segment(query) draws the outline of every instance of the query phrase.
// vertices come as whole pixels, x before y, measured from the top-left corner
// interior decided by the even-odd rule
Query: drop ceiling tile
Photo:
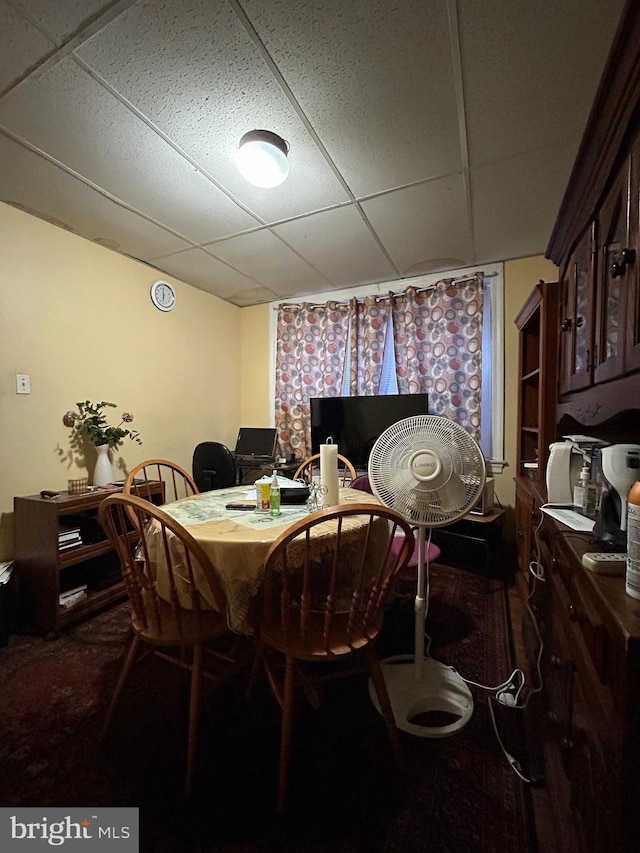
[[[350,205],[281,224],[272,229],[300,255],[337,286],[356,285],[397,278],[398,274],[378,244],[355,205]]]
[[[217,180],[236,198],[268,223],[344,202],[348,197],[242,24],[226,2],[201,0],[187,3],[179,1],[156,5],[152,16],[142,3],[131,8],[77,50],[79,56]],[[280,134],[290,145],[290,174],[285,184],[265,191],[251,186],[239,175],[234,160],[242,134],[260,127]]]
[[[200,248],[194,248],[164,257],[156,258],[151,262],[154,267],[163,272],[168,273],[202,290],[232,302],[238,294],[255,292],[260,289],[259,284],[221,262]],[[274,298],[275,294],[271,293],[266,301]]]
[[[59,43],[71,35],[80,28],[82,24],[92,19],[114,4],[109,0],[58,0],[54,3],[49,0],[13,0],[16,7],[27,16],[37,23],[40,29],[44,30]]]
[[[446,4],[389,0],[330,0],[294,3],[283,0],[243,0],[242,6],[356,198],[459,170],[461,162],[453,72]]]
[[[0,0],[0,28],[1,38],[0,61],[0,92],[7,88],[17,80],[31,67],[35,65],[52,51],[54,44],[34,26],[23,18],[8,4]]]
[[[36,78],[30,79],[0,102],[0,124],[70,168],[84,178],[191,241],[201,243],[258,225],[255,219],[239,207],[119,101],[69,58],[52,67]]]
[[[215,243],[207,247],[210,252],[272,291],[278,296],[288,295],[293,287],[308,293],[310,289],[327,284],[327,280],[267,229],[263,229]]]
[[[545,253],[553,225],[564,194],[566,182],[579,145],[579,137],[504,161],[474,169],[471,173],[471,192],[473,203],[476,255],[479,262],[501,260]]]
[[[622,8],[625,0],[562,0],[547,0],[526,4],[505,0],[492,0],[490,7],[475,0],[458,0],[463,74],[470,163],[474,167],[555,142],[568,132],[583,131]]]
[[[454,175],[379,196],[362,203],[363,209],[394,263],[400,271],[402,277],[450,268],[463,267],[473,262],[472,246],[467,219],[464,185],[462,175]]]
[[[0,134],[0,200],[73,231],[77,234],[132,257],[142,260],[188,247],[186,242],[107,198],[55,165]]]

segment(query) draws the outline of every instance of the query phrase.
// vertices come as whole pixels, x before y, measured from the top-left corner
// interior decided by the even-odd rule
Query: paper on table
[[[543,512],[561,522],[574,530],[582,532],[592,532],[595,524],[594,520],[588,518],[572,510],[554,507],[541,506]]]
[[[322,490],[322,497],[321,501],[323,507],[333,506],[339,504],[339,482],[337,462],[338,449],[337,444],[329,443],[320,445],[320,478]]]

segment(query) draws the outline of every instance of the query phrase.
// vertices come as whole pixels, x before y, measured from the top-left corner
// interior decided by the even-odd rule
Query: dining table
[[[265,559],[272,544],[293,524],[308,516],[313,509],[305,503],[281,505],[281,515],[276,516],[250,509],[229,508],[229,505],[255,502],[255,489],[245,485],[205,492],[163,505],[161,509],[186,528],[203,549],[208,558],[227,598],[227,619],[230,629],[237,633],[249,635],[255,632],[258,596],[262,585]],[[339,490],[339,504],[381,503],[373,494],[346,487]],[[196,566],[195,581],[198,586],[203,606],[217,610],[206,576],[209,567]],[[342,536],[356,538],[366,522],[360,516],[351,516],[344,519]],[[336,535],[334,527],[320,525],[312,531],[318,548],[322,549],[322,538],[326,537],[326,548],[330,547],[331,537]],[[163,591],[161,571],[157,570],[159,595],[169,598],[169,589]],[[162,545],[158,537],[155,543],[157,559],[161,559]],[[184,590],[180,596],[187,607],[188,596]],[[153,555],[154,537],[150,536],[149,546]]]

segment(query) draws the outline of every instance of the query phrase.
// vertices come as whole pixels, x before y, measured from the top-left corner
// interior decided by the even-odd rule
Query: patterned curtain
[[[323,397],[340,396],[347,345],[351,304],[332,301],[321,306],[307,304],[279,307],[277,319],[275,378],[276,382],[275,423],[279,438],[279,453],[288,458],[293,454],[303,460],[311,451],[310,428],[310,397]]]
[[[354,326],[357,359],[352,360],[351,394],[359,396],[376,395],[379,391],[384,359],[385,345],[391,301],[390,297],[382,297],[371,296],[354,305],[355,319]]]
[[[401,296],[392,296],[394,338],[399,393],[428,392],[430,413],[452,419],[469,431],[476,441],[480,441],[482,359],[481,352],[483,317],[483,273],[477,273],[473,278],[461,280],[443,280],[423,292],[410,287]]]
[[[278,312],[276,350],[276,393],[275,420],[279,436],[279,450],[282,455],[304,458],[310,453],[310,397],[341,396],[345,365],[349,365],[348,387],[352,397],[379,394],[389,317],[391,312],[394,335],[395,359],[399,393],[428,393],[430,412],[456,421],[480,442],[484,273],[462,280],[445,279],[424,290],[409,288],[399,295],[371,296],[359,301],[280,306]]]

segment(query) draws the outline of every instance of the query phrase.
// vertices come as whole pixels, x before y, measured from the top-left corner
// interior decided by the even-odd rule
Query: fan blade
[[[452,474],[448,481],[441,485],[438,489],[438,494],[442,509],[447,512],[456,512],[463,508],[467,500],[466,488],[464,483],[457,474]]]

